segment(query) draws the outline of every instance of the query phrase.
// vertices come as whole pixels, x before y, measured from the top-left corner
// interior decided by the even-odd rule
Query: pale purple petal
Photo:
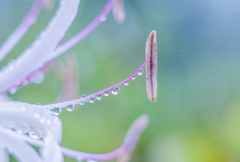
[[[35,1],[31,9],[27,15],[26,15],[21,23],[15,30],[7,39],[2,45],[0,48],[0,61],[8,54],[21,39],[32,25],[33,24],[34,24],[39,13],[42,7],[43,3],[44,0],[35,0]]]
[[[77,151],[62,147],[62,151],[65,156],[68,156],[74,158],[80,158],[83,160],[88,160],[90,159],[100,161],[105,161],[113,159],[118,157],[122,158],[123,157],[129,159],[131,155],[131,154],[134,149],[139,138],[142,133],[146,128],[148,125],[149,120],[147,115],[142,115],[137,119],[135,120],[129,129],[125,138],[123,145],[114,151],[110,153],[104,154],[93,154],[81,152]]]

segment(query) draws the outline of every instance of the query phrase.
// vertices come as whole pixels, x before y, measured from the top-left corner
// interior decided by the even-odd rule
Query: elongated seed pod
[[[149,99],[152,103],[156,101],[157,97],[157,52],[156,35],[156,31],[152,31],[149,36],[146,43],[146,52],[145,50],[146,58],[146,85],[148,97]]]

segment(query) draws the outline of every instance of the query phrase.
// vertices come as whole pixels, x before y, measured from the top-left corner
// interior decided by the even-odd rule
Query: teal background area
[[[77,106],[73,112],[69,112],[65,109],[60,116],[63,126],[63,137],[61,146],[85,152],[96,153],[106,153],[117,149],[122,143],[126,132],[133,121],[142,114],[148,114],[150,118],[149,126],[143,134],[131,158],[130,162],[235,162],[240,161],[240,66],[240,29],[240,12],[239,7],[240,1],[234,0],[204,0],[200,1],[194,0],[125,0],[126,20],[121,26],[117,24],[110,13],[105,21],[86,38],[68,51],[55,62],[63,61],[71,54],[76,55],[78,69],[76,75],[79,80],[77,89],[80,93],[89,95],[116,84],[127,78],[135,72],[145,60],[145,42],[151,30],[157,30],[158,62],[158,97],[156,103],[151,103],[148,99],[146,91],[145,74],[131,81],[129,86],[122,86],[119,95],[106,97],[99,101],[97,99],[94,104],[87,103],[83,106]],[[50,104],[55,100],[63,87],[63,81],[57,77],[53,70],[47,74],[44,82],[38,85],[33,84],[20,88],[15,95],[8,95],[15,100],[32,103]],[[1,45],[21,21],[28,11],[33,1],[27,0],[0,0],[0,43]],[[66,40],[75,35],[91,22],[102,10],[107,0],[81,0],[78,14],[65,37]],[[5,65],[9,60],[17,57],[36,37],[47,25],[58,6],[57,0],[53,9],[49,10],[43,9],[35,23],[20,42],[0,65]],[[77,160],[70,158],[65,158],[65,162],[73,162]],[[54,69],[59,65],[56,63]]]

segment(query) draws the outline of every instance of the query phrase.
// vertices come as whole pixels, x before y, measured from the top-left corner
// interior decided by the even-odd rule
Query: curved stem
[[[100,161],[104,161],[113,159],[119,157],[130,157],[130,156],[136,145],[140,136],[144,130],[145,130],[148,125],[149,120],[147,115],[142,115],[134,121],[128,130],[123,145],[122,144],[119,148],[112,152],[105,154],[93,154],[81,152],[73,150],[63,147],[61,147],[62,151],[62,153],[66,156],[74,158],[79,158],[82,160],[88,160],[90,159]]]
[[[124,149],[124,147],[122,146],[120,147],[114,151],[106,154],[93,154],[81,152],[73,150],[63,147],[61,147],[62,151],[62,153],[66,156],[74,158],[82,158],[82,160],[86,160],[91,159],[99,161],[105,161],[113,159],[117,157],[121,154]]]
[[[78,43],[83,39],[89,35],[102,21],[100,20],[105,18],[111,10],[113,5],[113,3],[117,0],[109,0],[102,11],[91,23],[75,36],[69,40],[62,44],[58,45],[53,54],[49,57],[47,61],[51,60],[57,57],[66,51],[71,48]]]
[[[146,60],[140,67],[137,71],[128,78],[121,82],[115,85],[103,90],[93,94],[85,97],[83,98],[78,99],[64,102],[52,104],[47,105],[43,105],[40,107],[46,108],[52,110],[52,109],[57,107],[61,108],[65,107],[69,105],[73,105],[88,101],[89,99],[94,98],[100,95],[102,95],[107,92],[109,92],[114,88],[122,86],[123,84],[129,81],[135,76],[136,76],[141,69],[145,66],[146,62]]]
[[[0,61],[4,59],[7,55],[21,39],[32,25],[33,25],[36,20],[37,17],[40,12],[41,9],[43,5],[43,1],[45,0],[35,0],[35,1],[28,14],[26,15],[21,23],[15,30],[7,39],[0,48]]]

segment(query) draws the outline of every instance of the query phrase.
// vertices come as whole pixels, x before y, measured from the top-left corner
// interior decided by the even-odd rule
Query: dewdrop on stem
[[[74,105],[68,105],[67,108],[68,111],[73,111],[74,109]]]
[[[117,95],[120,91],[120,87],[116,87],[112,89],[112,94]]]
[[[54,107],[52,111],[54,115],[60,115],[61,113],[61,108],[57,107],[55,107],[55,109]]]

